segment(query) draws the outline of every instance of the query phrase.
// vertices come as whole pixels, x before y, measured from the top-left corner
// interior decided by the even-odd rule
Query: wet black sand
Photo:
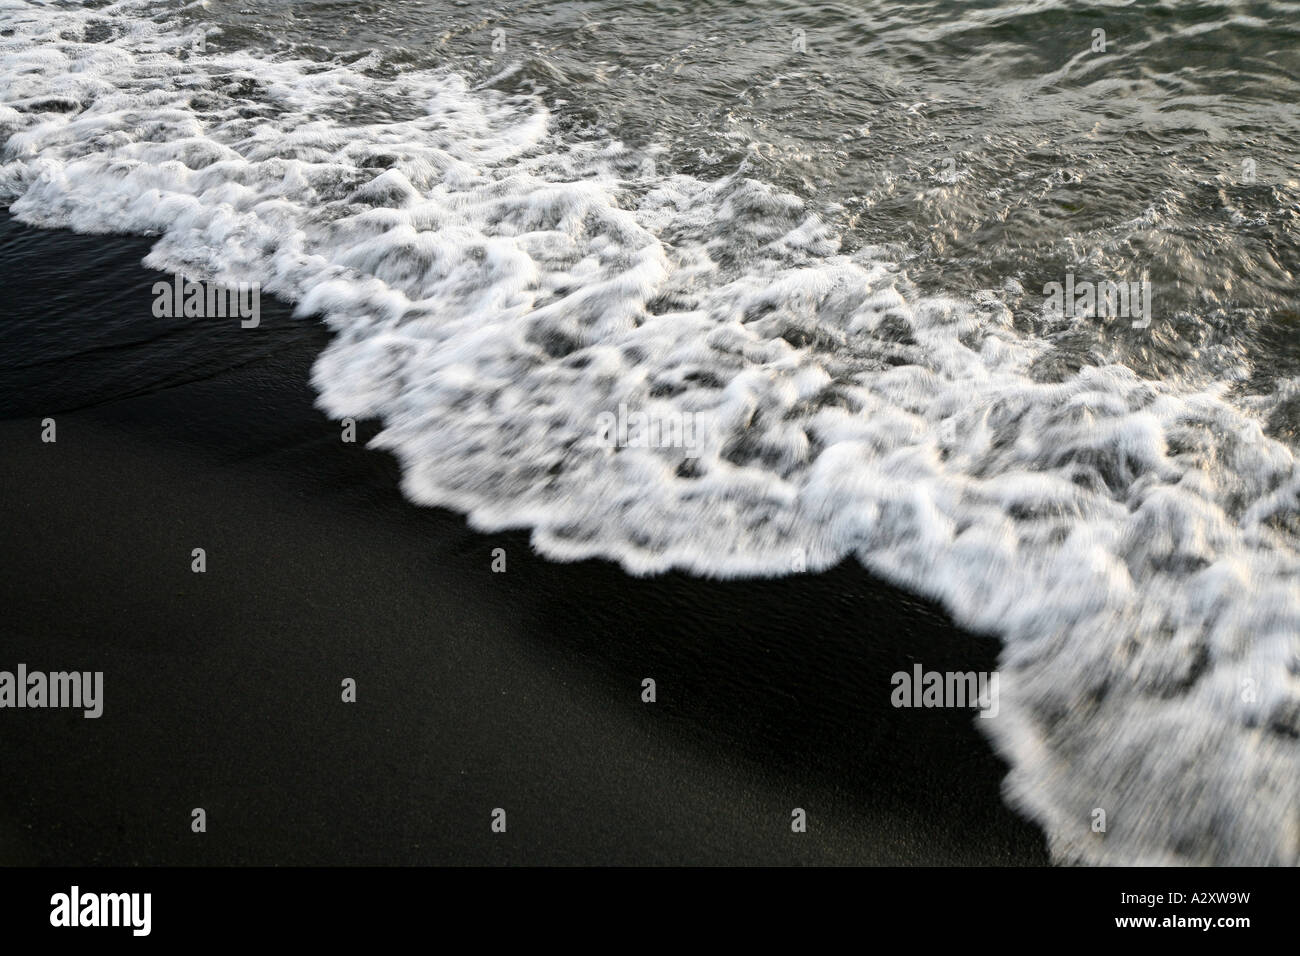
[[[0,710],[0,861],[7,864],[624,863],[1046,864],[1043,836],[999,801],[1005,768],[976,729],[973,711],[892,709],[889,678],[896,669],[992,670],[997,642],[958,630],[939,609],[879,582],[855,565],[773,581],[715,582],[674,575],[635,580],[610,563],[553,564],[531,553],[526,532],[481,536],[457,515],[405,503],[394,459],[363,447],[375,426],[363,422],[355,445],[314,407],[309,372],[329,333],[264,296],[261,327],[241,330],[237,319],[154,319],[151,286],[162,277],[139,266],[149,241],[30,230],[0,219],[3,322],[0,344],[0,669],[103,670],[105,714],[96,721],[68,711]],[[807,809],[808,833],[790,832],[793,807]],[[191,809],[206,809],[207,833],[191,833]],[[657,680],[658,702],[641,702],[642,678]],[[57,420],[57,443],[40,442],[44,417]],[[194,547],[207,549],[207,573],[190,571]],[[358,702],[341,702],[342,679],[356,679]],[[490,814],[506,809],[507,833],[491,833]],[[492,549],[506,549],[507,572],[492,573]]]

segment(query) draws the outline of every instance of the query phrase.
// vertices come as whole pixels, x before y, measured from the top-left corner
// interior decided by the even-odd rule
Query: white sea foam
[[[147,265],[223,282],[251,281],[324,317],[336,335],[313,372],[322,407],[333,415],[383,419],[375,444],[399,456],[410,499],[464,511],[476,528],[532,527],[536,547],[559,561],[609,556],[637,575],[676,567],[710,576],[785,574],[796,551],[813,570],[855,555],[867,568],[945,604],[959,622],[1003,637],[1001,714],[979,723],[1012,763],[1007,796],[1044,825],[1058,859],[1126,863],[1286,863],[1300,861],[1300,587],[1300,471],[1290,449],[1248,428],[1250,419],[1217,394],[1143,380],[1123,366],[1086,368],[1065,382],[1036,382],[1030,367],[1053,347],[1015,332],[1001,291],[932,299],[915,294],[894,266],[867,253],[841,254],[836,236],[794,196],[739,174],[711,183],[681,175],[650,180],[618,144],[562,143],[539,102],[473,89],[452,73],[413,70],[385,79],[370,61],[325,64],[246,53],[191,55],[192,38],[150,22],[133,3],[76,11],[2,0],[0,10],[13,35],[0,38],[0,190],[19,219],[43,226],[158,236]],[[613,446],[597,435],[598,416],[622,406],[706,423],[699,448]],[[1093,808],[1107,811],[1108,833],[1092,833]]]

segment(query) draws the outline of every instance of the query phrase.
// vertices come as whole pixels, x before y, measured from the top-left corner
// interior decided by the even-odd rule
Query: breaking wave
[[[961,624],[1003,638],[1001,714],[978,723],[1012,764],[1006,795],[1044,827],[1058,861],[1100,863],[1296,863],[1300,858],[1300,587],[1300,474],[1293,454],[1218,390],[1145,379],[1123,365],[1087,367],[1057,382],[1033,374],[1052,346],[1013,327],[1019,285],[925,296],[878,250],[842,252],[836,232],[795,196],[738,172],[717,180],[657,175],[619,142],[564,142],[540,99],[475,89],[453,72],[396,67],[379,54],[327,62],[246,52],[194,52],[195,34],[151,20],[149,4],[119,3],[93,9],[4,2],[0,57],[0,191],[19,220],[40,226],[157,236],[146,265],[222,282],[252,281],[327,322],[335,337],[313,370],[321,407],[332,415],[382,420],[374,445],[398,456],[411,500],[462,511],[479,530],[531,527],[536,548],[555,559],[613,558],[635,575],[679,568],[704,576],[771,575],[829,567],[852,555],[873,572],[943,603]],[[598,417],[622,406],[661,416],[689,414],[705,424],[699,448],[613,446],[598,435]],[[1106,809],[1108,833],[1091,832],[1093,808]]]

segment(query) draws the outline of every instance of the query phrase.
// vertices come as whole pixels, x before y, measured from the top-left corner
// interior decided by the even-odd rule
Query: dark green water
[[[571,136],[618,139],[664,172],[716,178],[740,169],[802,197],[840,230],[846,249],[880,245],[905,264],[912,280],[936,293],[1000,288],[1012,276],[1032,295],[1070,271],[1082,278],[1153,281],[1158,320],[1140,337],[1103,324],[1065,329],[1039,322],[1036,308],[1017,309],[1017,323],[1052,340],[1057,353],[1041,367],[1045,377],[1069,373],[1086,363],[1118,360],[1149,376],[1228,381],[1247,394],[1274,393],[1278,378],[1300,374],[1300,305],[1294,275],[1300,264],[1300,184],[1295,157],[1300,146],[1300,5],[1281,3],[959,2],[880,3],[265,3],[253,14],[234,4],[211,3],[203,12],[226,31],[213,45],[262,46],[317,57],[380,51],[378,72],[447,65],[496,90],[537,92],[555,111],[557,126]],[[1294,442],[1300,418],[1292,400],[1270,422],[1271,432]]]

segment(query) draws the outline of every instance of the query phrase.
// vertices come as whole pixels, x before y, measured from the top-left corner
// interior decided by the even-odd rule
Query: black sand
[[[636,580],[609,563],[553,564],[531,553],[526,532],[480,536],[455,514],[413,507],[401,498],[396,462],[363,446],[376,429],[364,423],[354,445],[314,407],[308,372],[329,334],[264,296],[260,329],[241,329],[236,319],[154,319],[151,284],[166,277],[139,267],[148,241],[31,230],[0,220],[5,317],[0,332],[0,600],[0,669],[103,670],[105,707],[98,721],[67,711],[0,710],[0,862],[9,864],[622,863],[1046,864],[1043,836],[1000,803],[1001,765],[966,710],[894,710],[889,675],[920,661],[929,670],[992,670],[997,642],[960,631],[936,608],[875,580],[856,565],[773,581],[713,582],[676,575]],[[808,810],[808,833],[790,832],[793,807]],[[658,702],[641,703],[641,678],[657,680]],[[40,442],[42,418],[57,419],[57,443]],[[207,810],[207,833],[190,832],[192,808]],[[358,703],[341,702],[341,680],[356,679]],[[491,811],[507,810],[508,832],[490,832]],[[207,549],[207,573],[191,573],[194,547]],[[507,573],[491,573],[492,549],[506,549]]]

